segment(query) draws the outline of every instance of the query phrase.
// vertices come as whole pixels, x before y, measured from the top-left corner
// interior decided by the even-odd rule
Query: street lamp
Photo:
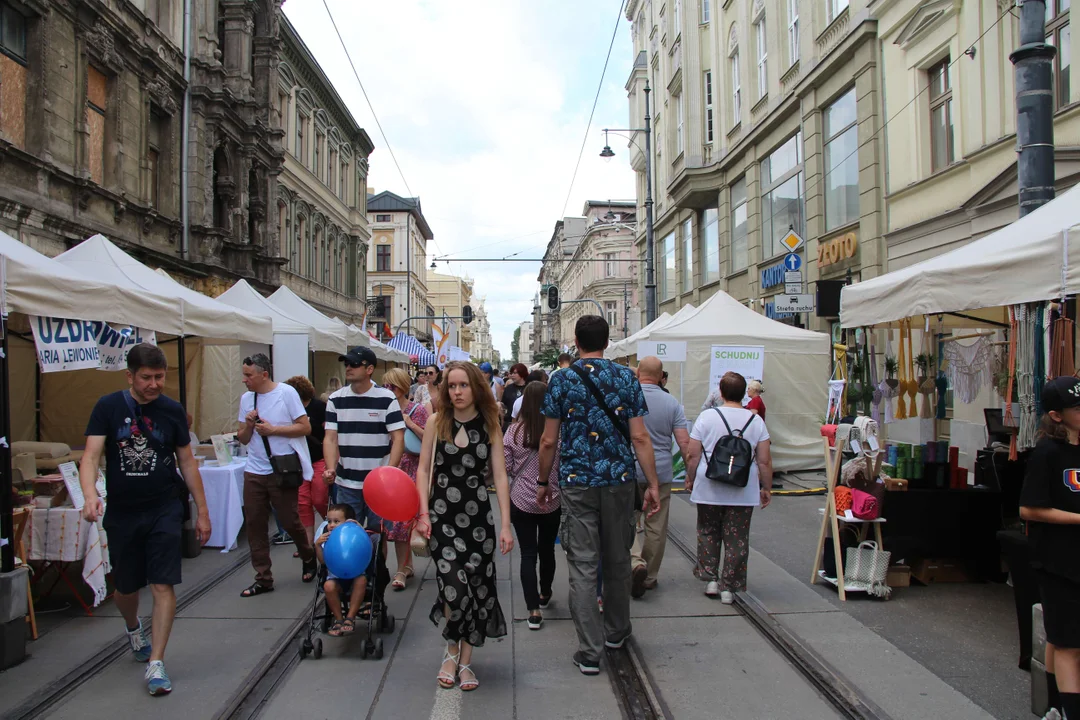
[[[645,99],[644,128],[618,129],[605,128],[605,145],[599,156],[607,160],[615,155],[606,139],[609,132],[619,133],[626,132],[634,133],[642,131],[645,135],[645,149],[646,197],[645,201],[646,215],[646,321],[646,325],[654,322],[657,314],[654,251],[653,204],[652,192],[651,121],[649,98],[651,90],[647,80],[644,87]],[[631,137],[630,142],[637,144]]]

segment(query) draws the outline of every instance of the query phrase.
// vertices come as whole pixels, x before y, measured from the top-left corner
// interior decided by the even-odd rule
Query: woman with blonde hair
[[[418,442],[423,437],[429,414],[425,404],[409,400],[410,378],[406,370],[395,368],[386,372],[383,377],[383,387],[393,392],[399,404],[406,427],[406,450],[402,454],[398,467],[403,471],[415,482],[420,456],[409,451],[410,442],[409,434],[413,434],[414,442]],[[387,539],[394,543],[397,559],[397,570],[391,583],[391,588],[395,591],[403,591],[406,587],[408,578],[413,576],[410,541],[411,524],[407,522],[388,522]]]
[[[328,381],[326,391],[320,396],[320,400],[325,404],[330,395],[338,390],[342,388],[341,380],[335,376],[331,376]]]
[[[462,691],[473,691],[480,685],[471,666],[473,648],[482,646],[486,639],[506,636],[506,622],[497,595],[494,549],[497,543],[503,555],[509,553],[515,544],[510,526],[510,504],[499,409],[481,370],[470,362],[449,362],[445,368],[438,401],[440,410],[425,427],[417,484],[421,512],[415,529],[428,539],[432,557],[436,560],[438,597],[429,616],[436,625],[445,617],[443,637],[448,641],[437,681],[443,689],[452,689],[457,681]],[[500,526],[497,536],[484,475],[490,462],[500,511]]]

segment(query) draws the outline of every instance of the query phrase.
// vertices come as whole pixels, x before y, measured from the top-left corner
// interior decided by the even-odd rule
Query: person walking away
[[[1044,412],[1037,444],[1030,457],[1020,497],[1020,517],[1027,522],[1032,545],[1032,560],[1039,582],[1047,644],[1046,665],[1051,711],[1045,717],[1080,718],[1080,555],[1076,554],[1080,540],[1080,380],[1074,377],[1058,377],[1044,385],[1041,398]]]
[[[243,488],[246,528],[256,580],[240,594],[246,598],[273,591],[274,587],[268,528],[271,507],[285,531],[293,538],[302,561],[302,582],[311,582],[315,577],[317,568],[313,546],[299,518],[298,509],[299,487],[288,487],[282,476],[274,471],[270,456],[298,455],[303,482],[311,481],[313,473],[306,437],[311,431],[310,420],[296,390],[289,385],[271,381],[271,360],[264,354],[258,353],[243,360],[243,383],[250,391],[242,395],[239,409],[237,439],[248,447]]]
[[[491,389],[493,396],[497,402],[501,402],[505,384],[502,378],[495,374],[491,364],[485,361],[479,364],[479,368],[484,375]]]
[[[629,607],[631,549],[634,538],[634,514],[637,509],[634,451],[648,481],[643,503],[649,515],[657,513],[659,489],[652,446],[643,416],[648,412],[641,386],[630,370],[602,357],[609,340],[608,322],[597,314],[580,317],[575,325],[575,340],[580,360],[551,377],[542,409],[546,419],[540,450],[539,478],[549,477],[557,448],[560,454],[560,487],[564,521],[561,539],[567,558],[570,580],[570,606],[580,645],[572,660],[583,674],[598,675],[602,647],[621,648],[632,631]],[[595,598],[601,560],[603,583],[603,618]],[[537,503],[544,505],[551,487],[538,489]]]
[[[761,417],[765,421],[766,413],[766,409],[764,401],[762,397],[764,390],[761,382],[757,380],[750,380],[747,384],[747,396],[749,400],[745,407]]]
[[[557,357],[557,367],[552,371],[551,376],[552,376],[570,367],[574,359],[569,353],[563,352]]]
[[[145,674],[148,691],[154,696],[169,693],[173,687],[164,667],[164,657],[176,611],[175,585],[181,583],[181,530],[185,499],[189,491],[197,507],[196,534],[200,545],[210,540],[211,527],[202,480],[191,447],[183,406],[162,394],[168,365],[164,353],[155,346],[144,342],[131,348],[126,359],[129,388],[103,396],[96,402],[86,429],[86,445],[79,472],[80,484],[84,497],[83,518],[94,523],[104,514],[103,526],[108,536],[115,602],[126,624],[128,643],[137,662],[149,662]],[[139,590],[149,584],[153,598],[152,645],[139,618]],[[107,510],[95,487],[102,452],[106,459]]]
[[[462,691],[473,691],[480,685],[471,667],[474,648],[483,646],[486,639],[506,636],[506,622],[498,599],[494,551],[497,542],[503,555],[511,552],[514,542],[510,526],[510,506],[500,414],[481,372],[472,362],[448,362],[439,403],[441,410],[425,427],[417,484],[421,507],[416,529],[428,539],[432,557],[436,559],[438,596],[429,616],[436,625],[445,617],[443,636],[447,644],[437,681],[442,688],[451,689],[456,679]],[[497,537],[484,475],[490,463],[499,509],[500,529]]]
[[[695,576],[706,583],[705,594],[711,598],[719,595],[724,605],[733,603],[733,593],[746,590],[750,522],[754,506],[767,507],[771,501],[772,466],[769,434],[762,419],[741,405],[747,387],[744,376],[728,371],[721,380],[718,388],[724,401],[723,406],[703,412],[697,419],[691,432],[686,462],[686,488],[691,491],[691,502],[697,505],[698,561]],[[733,434],[740,435],[754,450],[747,486],[739,487],[706,478],[706,468],[720,438]],[[720,546],[723,545],[723,569],[720,573]]]
[[[346,386],[331,395],[327,402],[324,449],[326,468],[324,474],[328,482],[337,485],[335,502],[352,506],[360,523],[370,530],[379,530],[384,521],[368,507],[363,494],[364,479],[370,471],[385,465],[398,467],[404,450],[404,422],[398,401],[390,390],[375,386],[371,379],[377,364],[377,358],[369,347],[354,347],[338,359],[345,364]]]
[[[383,379],[384,387],[392,392],[401,408],[406,434],[412,433],[419,444],[423,436],[429,413],[423,403],[408,400],[405,390],[409,379],[407,373],[400,369],[392,369],[385,373]],[[387,539],[394,543],[397,561],[397,570],[390,585],[394,591],[403,591],[407,585],[407,581],[414,573],[411,562],[411,546],[410,541],[412,524],[408,522],[388,522]],[[420,454],[410,452],[406,443],[398,467],[416,482]]]
[[[558,491],[558,457],[554,462],[550,475],[543,479],[539,477],[539,448],[545,422],[541,409],[546,388],[544,383],[534,381],[528,384],[520,399],[524,410],[509,428],[504,438],[505,463],[510,481],[511,521],[517,535],[520,554],[520,580],[529,615],[527,622],[530,630],[540,630],[543,623],[542,609],[546,609],[551,599],[556,565],[555,546],[561,515]],[[544,506],[538,503],[538,488],[549,487]],[[539,559],[539,586],[537,580],[537,563]]]
[[[649,356],[640,361],[637,374],[649,412],[643,419],[651,439],[659,485],[659,511],[651,517],[643,518],[639,512],[636,524],[644,522],[644,532],[635,536],[632,552],[632,572],[631,597],[639,598],[657,586],[657,577],[666,547],[671,490],[673,478],[672,436],[685,459],[689,449],[689,427],[682,405],[658,385],[663,373],[662,362],[656,357]],[[639,464],[636,477],[640,485],[647,481]]]
[[[430,402],[427,407],[429,418],[438,412],[438,403],[441,391],[442,375],[442,371],[436,371],[430,383],[431,385]]]
[[[544,371],[539,369],[529,373],[526,379],[526,386],[533,382],[540,382],[546,386],[548,382],[548,374]],[[514,401],[511,413],[511,419],[516,420],[519,416],[523,401],[524,392]]]
[[[523,394],[529,373],[527,367],[521,363],[517,363],[510,368],[509,375],[509,380],[505,385],[501,401],[503,410],[503,425],[504,433],[513,419],[512,414],[515,403]]]
[[[315,531],[314,515],[316,511],[325,521],[329,503],[329,487],[324,478],[325,463],[323,457],[322,445],[325,434],[325,416],[326,404],[314,396],[315,390],[313,385],[306,377],[297,375],[288,379],[284,382],[296,390],[308,416],[311,432],[305,438],[310,456],[313,473],[311,482],[302,483],[298,491],[298,514],[310,542],[315,540]],[[299,551],[295,551],[294,557],[299,557]]]

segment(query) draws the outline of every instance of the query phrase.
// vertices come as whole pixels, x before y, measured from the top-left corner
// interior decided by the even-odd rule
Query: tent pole
[[[0,449],[0,472],[3,476],[0,482],[0,536],[10,541],[0,549],[0,572],[12,572],[14,567],[13,507],[12,492],[12,471],[10,445],[12,441],[10,434],[9,349],[7,326],[8,318],[4,315],[0,320],[0,349],[2,353],[0,360],[0,435],[3,439]]]
[[[187,394],[186,371],[186,357],[184,335],[180,335],[177,339],[178,345],[179,381],[179,403],[187,410]]]
[[[35,361],[35,440],[39,442],[42,440],[41,427],[41,389],[42,375],[39,364]]]

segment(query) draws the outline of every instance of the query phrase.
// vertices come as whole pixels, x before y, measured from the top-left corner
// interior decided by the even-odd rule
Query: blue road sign
[[[802,264],[801,256],[795,253],[788,253],[784,258],[783,263],[785,270],[792,271],[797,271],[801,268]]]

